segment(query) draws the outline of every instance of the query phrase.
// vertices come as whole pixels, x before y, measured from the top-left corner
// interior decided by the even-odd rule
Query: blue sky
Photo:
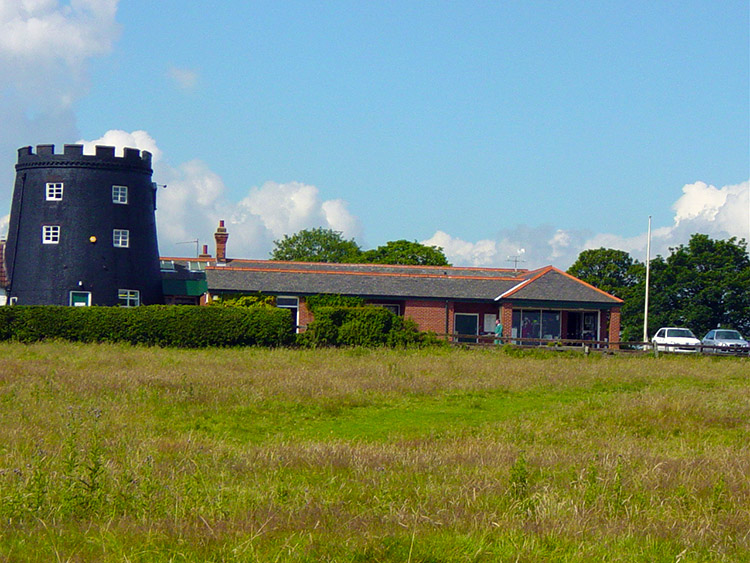
[[[338,229],[368,249],[400,238],[441,245],[454,264],[509,267],[508,256],[521,254],[526,268],[550,264],[566,268],[585,247],[618,247],[644,259],[647,216],[653,215],[655,251],[665,253],[697,231],[717,237],[750,237],[750,78],[748,2],[236,2],[202,3],[99,0],[22,0],[0,3],[0,163],[0,210],[9,208],[16,148],[26,145],[83,141],[132,146],[155,151],[155,180],[168,186],[159,192],[158,220],[162,255],[188,255],[195,247],[178,243],[196,239],[209,244],[218,219],[228,220],[230,257],[266,258],[274,240],[303,228],[320,226]]]

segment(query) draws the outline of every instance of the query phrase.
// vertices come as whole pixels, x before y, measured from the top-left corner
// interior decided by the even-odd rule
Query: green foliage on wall
[[[321,307],[360,307],[364,305],[364,299],[356,296],[346,296],[335,294],[319,294],[306,297],[305,300],[308,310],[315,314],[316,310]]]
[[[415,322],[395,315],[385,308],[373,306],[355,307],[342,307],[320,306],[315,309],[315,319],[306,332],[299,335],[298,342],[304,346],[397,346],[401,347],[421,345],[425,342],[426,335],[419,332]]]
[[[266,307],[254,307],[145,306],[133,308],[101,307],[14,306],[0,308],[0,339],[18,341],[27,343],[51,339],[79,342],[122,342],[169,347],[189,348],[239,346],[281,346],[294,341],[289,310]]]
[[[276,304],[276,297],[258,292],[253,294],[244,294],[240,295],[232,294],[220,294],[214,297],[208,304],[214,306],[247,307],[268,306],[273,308]]]

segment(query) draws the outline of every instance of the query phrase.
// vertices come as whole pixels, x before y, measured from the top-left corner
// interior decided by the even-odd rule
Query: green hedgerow
[[[27,342],[56,339],[77,342],[123,342],[170,347],[193,348],[216,346],[278,346],[290,343],[293,338],[293,329],[289,311],[266,306],[246,307],[155,306],[131,308],[107,307],[14,306],[0,309],[0,339]]]

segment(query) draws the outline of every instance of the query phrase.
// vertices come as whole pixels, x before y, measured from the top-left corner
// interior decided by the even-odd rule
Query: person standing
[[[495,334],[495,338],[494,343],[497,344],[502,344],[502,340],[503,326],[500,319],[498,318],[495,322],[494,332]]]

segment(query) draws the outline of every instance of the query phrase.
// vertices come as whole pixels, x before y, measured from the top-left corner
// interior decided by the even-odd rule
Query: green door
[[[70,306],[90,306],[91,300],[91,292],[70,291]]]

